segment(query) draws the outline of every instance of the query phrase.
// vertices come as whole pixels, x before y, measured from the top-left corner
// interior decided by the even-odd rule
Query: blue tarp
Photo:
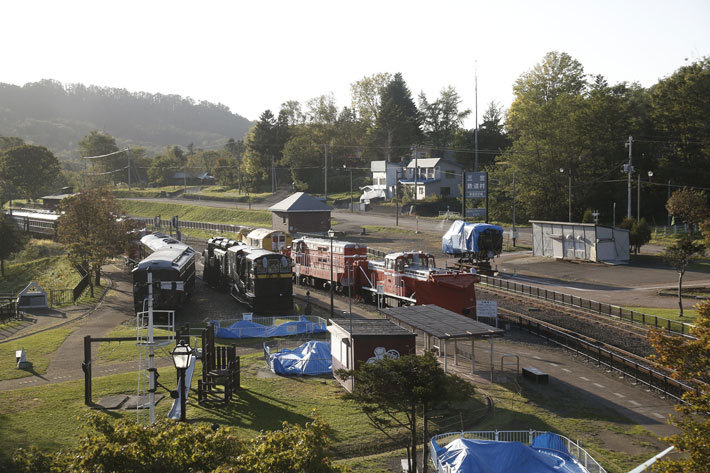
[[[232,339],[249,338],[263,338],[276,337],[308,333],[324,333],[326,330],[325,324],[321,324],[308,321],[305,316],[301,316],[299,321],[288,322],[275,326],[266,326],[250,321],[238,321],[226,327],[221,327],[219,321],[213,321],[215,328],[215,336],[219,338],[228,338]]]
[[[483,250],[479,248],[479,236],[486,230],[495,230],[503,234],[503,229],[501,226],[483,223],[474,223],[476,224],[466,223],[461,220],[456,220],[442,238],[442,251],[446,254],[459,254],[467,252],[478,252]]]
[[[269,348],[265,346],[265,350],[270,368],[275,374],[294,375],[313,375],[332,374],[332,360],[329,342],[309,341],[292,350],[284,349],[276,353],[270,353]]]
[[[458,439],[441,448],[433,442],[433,446],[441,464],[447,465],[452,473],[517,473],[521,472],[530,473],[589,473],[575,458],[564,451],[560,451],[548,448],[538,448],[525,445],[519,442],[501,442],[482,440]]]

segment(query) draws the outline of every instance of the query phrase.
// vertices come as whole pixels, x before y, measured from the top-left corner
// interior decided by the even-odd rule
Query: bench
[[[523,377],[531,380],[538,384],[547,384],[549,381],[549,375],[546,373],[534,367],[522,367],[522,373]]]

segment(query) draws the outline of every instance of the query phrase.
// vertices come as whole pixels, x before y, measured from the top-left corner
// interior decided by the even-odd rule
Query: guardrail
[[[666,373],[661,372],[605,348],[547,326],[539,322],[526,319],[521,316],[503,314],[499,314],[500,319],[518,324],[522,329],[535,334],[590,361],[594,362],[599,366],[629,377],[639,383],[679,402],[683,402],[682,397],[686,392],[695,391],[694,387],[686,383],[673,379]]]
[[[505,279],[483,275],[479,275],[482,283],[494,287],[510,292],[522,294],[544,300],[590,311],[600,314],[643,325],[651,325],[655,327],[664,329],[670,332],[688,336],[689,330],[694,325],[683,322],[676,321],[628,309],[618,306],[579,297]]]
[[[367,250],[368,255],[371,255],[380,258],[384,258],[388,253],[388,252],[381,250],[380,250],[373,248],[368,247]]]
[[[448,473],[451,471],[449,467],[441,463],[437,455],[435,446],[452,441],[458,438],[467,439],[484,440],[504,442],[520,442],[531,446],[536,437],[549,432],[532,430],[524,431],[495,431],[469,431],[445,433],[434,436],[430,441],[430,456],[436,468],[439,473]],[[555,434],[562,440],[567,451],[576,458],[585,468],[589,473],[606,473],[605,469],[581,446],[581,442],[575,442],[563,435]]]

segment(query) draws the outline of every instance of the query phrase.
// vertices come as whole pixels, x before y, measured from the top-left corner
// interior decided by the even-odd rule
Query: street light
[[[177,370],[180,384],[179,388],[180,400],[180,421],[186,421],[186,395],[185,374],[186,370],[189,365],[192,354],[192,348],[181,339],[172,352],[172,356],[174,364]]]
[[[352,168],[348,168],[346,164],[343,164],[343,169],[348,170],[350,174],[350,211],[353,212],[353,195],[352,174]]]
[[[333,240],[335,235],[335,231],[332,228],[328,230],[327,234],[330,240],[330,282],[329,286],[330,292],[330,318],[332,319],[334,315],[333,285]]]
[[[571,192],[571,182],[572,184],[571,177],[571,170],[569,169],[567,170],[568,174],[568,222],[572,223],[571,222],[572,220],[571,197],[572,197]],[[564,168],[560,168],[560,173],[564,173],[565,169]]]

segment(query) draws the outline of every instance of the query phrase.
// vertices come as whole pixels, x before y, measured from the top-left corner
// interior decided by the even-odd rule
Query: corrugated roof
[[[382,335],[393,336],[410,336],[414,333],[398,326],[394,323],[385,319],[352,319],[352,336],[378,336]],[[350,333],[350,326],[351,322],[348,317],[343,319],[331,319],[331,323],[338,326],[347,333]]]
[[[330,211],[333,209],[318,199],[310,195],[303,192],[297,192],[270,207],[268,210],[272,211],[291,212],[317,212]]]
[[[440,307],[435,305],[417,305],[383,309],[382,312],[393,319],[441,339],[462,338],[500,336],[503,335],[504,331]]]

